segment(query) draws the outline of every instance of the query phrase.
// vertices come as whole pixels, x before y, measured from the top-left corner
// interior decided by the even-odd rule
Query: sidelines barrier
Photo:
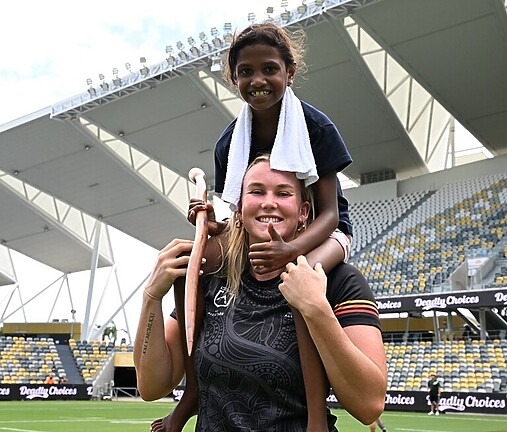
[[[4,384],[0,386],[0,400],[58,400],[91,400],[93,393],[93,386],[85,384],[79,385],[66,384],[64,385],[41,385],[19,384]]]
[[[490,414],[507,415],[507,394],[503,393],[476,393],[454,392],[443,392],[440,399],[439,408],[439,412],[460,413]],[[386,395],[385,404],[385,411],[429,412],[430,403],[428,393],[424,392],[404,391],[396,392],[388,391]],[[338,407],[340,406],[334,394],[332,394],[327,398],[329,407]]]
[[[0,400],[91,400],[93,393],[93,385],[41,385],[11,384],[9,385],[0,385]],[[507,415],[507,393],[477,393],[443,392],[440,401],[439,408],[441,412],[451,412],[466,413]],[[387,391],[385,405],[385,411],[429,412],[429,395],[424,392],[411,392],[405,391],[395,392]],[[341,406],[333,393],[327,399],[330,408],[337,408]],[[172,392],[175,399],[179,400],[184,391],[184,387],[179,387]]]

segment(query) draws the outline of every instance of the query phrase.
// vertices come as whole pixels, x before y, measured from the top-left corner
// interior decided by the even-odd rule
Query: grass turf
[[[152,419],[164,416],[175,404],[168,402],[156,402],[152,403],[130,400],[123,401],[1,401],[0,406],[0,431],[33,432],[147,432]],[[389,432],[507,432],[507,417],[499,416],[450,414],[437,416],[428,416],[424,413],[385,412],[382,417]],[[340,432],[369,432],[368,428],[355,420],[343,410],[334,410],[339,419],[337,424]],[[185,432],[193,431],[195,423],[193,418],[186,427]]]

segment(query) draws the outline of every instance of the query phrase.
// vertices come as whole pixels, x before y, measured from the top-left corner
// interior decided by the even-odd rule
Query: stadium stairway
[[[70,349],[69,345],[61,344],[57,344],[56,348],[60,358],[62,365],[66,372],[68,381],[71,384],[84,384],[83,378],[77,367],[74,357]]]

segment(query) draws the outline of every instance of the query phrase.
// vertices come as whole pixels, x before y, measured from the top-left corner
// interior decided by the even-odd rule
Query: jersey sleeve
[[[345,197],[343,193],[339,179],[337,178],[337,200],[338,204],[339,218],[338,229],[344,233],[353,236],[353,226],[350,220],[349,213],[349,202]]]
[[[369,325],[381,329],[379,314],[376,301],[372,292],[366,280],[357,268],[349,264],[341,263],[328,274],[328,283],[327,296],[336,317],[342,327],[357,325]]]
[[[215,177],[215,192],[220,194],[223,192],[227,170],[228,156],[232,134],[236,120],[234,120],[223,132],[215,145],[214,153]]]
[[[352,163],[352,159],[343,139],[334,123],[323,113],[312,106],[302,101],[302,105],[305,116],[314,158],[318,173],[320,177],[325,176],[332,172],[340,172]],[[349,203],[343,194],[339,180],[337,179],[337,193],[339,216],[339,222],[338,227],[343,233],[353,235],[353,226],[350,220],[349,213]]]

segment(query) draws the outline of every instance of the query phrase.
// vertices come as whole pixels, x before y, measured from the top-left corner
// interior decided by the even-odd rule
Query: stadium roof
[[[353,1],[328,1],[329,6],[308,5],[308,10],[285,21],[290,28],[304,27],[308,36],[308,73],[294,86],[297,96],[322,110],[336,123],[355,161],[344,173],[356,181],[365,173],[392,169],[400,179],[429,172],[444,156],[444,150],[437,151],[450,115],[454,116],[495,155],[507,153],[507,18],[502,0],[425,0],[357,0]],[[190,168],[197,166],[206,171],[208,184],[213,185],[213,148],[216,139],[239,110],[240,100],[229,91],[214,67],[218,57],[227,48],[225,44],[206,52],[181,55],[168,53],[168,60],[111,80],[47,109],[0,127],[0,170],[156,248],[161,248],[174,236],[192,238],[194,230],[185,219],[185,209],[193,190],[185,178]],[[28,255],[39,248],[36,259],[52,266],[59,265],[56,255],[68,258],[76,243],[56,229],[50,229],[34,247],[21,241],[6,241],[6,245]],[[10,197],[4,201],[1,188],[2,216],[11,232],[34,233],[46,224],[36,208]],[[411,76],[393,64],[397,61]],[[8,202],[9,211],[3,210],[4,202]],[[444,120],[437,119],[439,109]]]

